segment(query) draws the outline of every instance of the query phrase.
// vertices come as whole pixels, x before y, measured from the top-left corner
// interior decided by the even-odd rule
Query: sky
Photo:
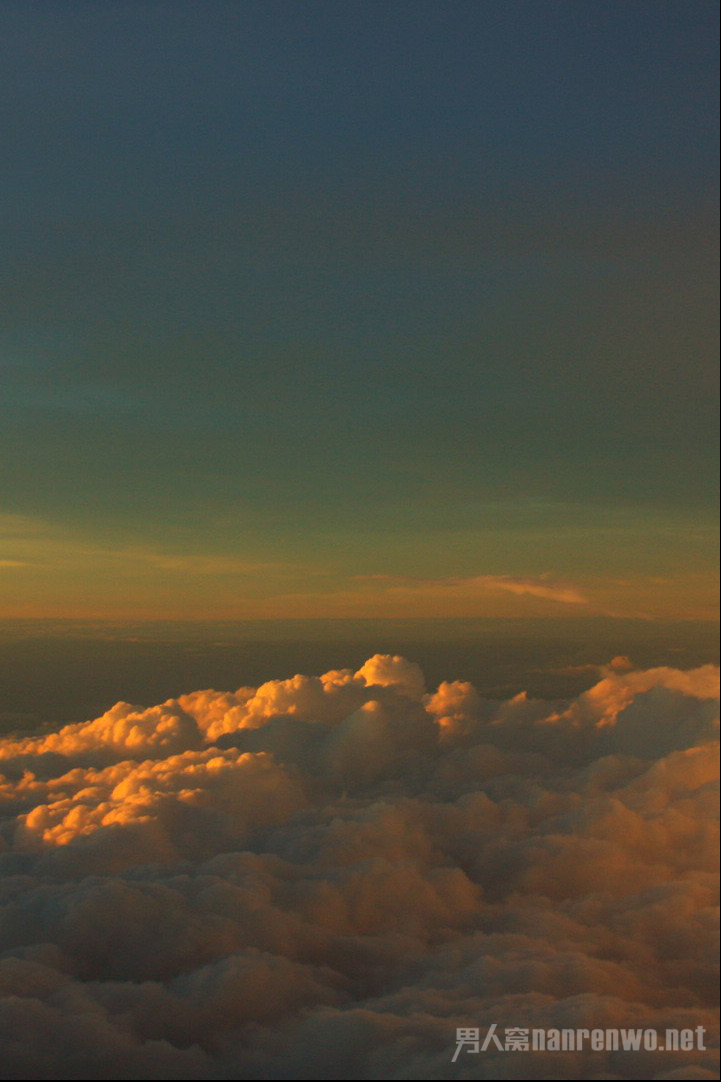
[[[705,0],[172,0],[0,1],[0,881],[0,1059],[5,1077],[56,1079],[718,1078],[718,890],[717,357],[718,8]],[[458,1026],[657,1034],[665,1050],[453,1054]],[[669,1028],[702,1035],[692,1049],[664,1045]]]
[[[714,616],[716,597],[717,6],[704,0],[676,2],[322,2],[6,2],[0,8],[0,87],[3,153],[0,366],[0,617],[192,618],[607,616],[686,619]]]

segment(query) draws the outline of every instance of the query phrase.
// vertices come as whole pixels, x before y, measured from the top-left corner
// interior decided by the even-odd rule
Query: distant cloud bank
[[[180,1079],[717,1078],[716,1023],[718,668],[635,670],[622,656],[603,668],[594,687],[572,700],[484,700],[471,684],[455,681],[428,690],[420,667],[400,657],[376,654],[360,668],[273,681],[231,692],[199,690],[146,709],[121,702],[94,720],[0,742],[0,1045],[4,1078],[165,1078]],[[456,1027],[486,1027],[706,1028],[707,1052],[485,1052],[452,1060]],[[528,583],[503,578],[494,588],[526,592]]]

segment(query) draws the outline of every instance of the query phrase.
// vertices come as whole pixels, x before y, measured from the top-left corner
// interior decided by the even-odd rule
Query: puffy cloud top
[[[450,680],[429,693],[417,664],[378,654],[358,669],[272,681],[232,692],[201,690],[146,709],[120,702],[98,719],[0,743],[0,894],[0,1044],[7,1078],[639,1078],[717,1078],[714,1052],[484,1053],[451,1061],[457,1026],[705,1028],[710,1050],[715,1023],[717,898],[718,669],[633,671],[626,659],[614,659],[595,686],[572,701],[486,700],[468,683]]]

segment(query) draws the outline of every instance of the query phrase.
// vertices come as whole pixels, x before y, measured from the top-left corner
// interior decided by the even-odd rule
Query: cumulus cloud
[[[636,671],[622,658],[602,668],[596,685],[571,701],[487,700],[469,683],[451,680],[429,690],[417,664],[378,654],[359,668],[281,679],[232,691],[199,690],[148,708],[119,703],[99,718],[0,744],[0,1044],[7,1078],[639,1078],[718,1078],[714,1052],[717,904],[718,669]],[[451,1061],[457,1026],[484,1027],[656,1028],[706,1028],[707,1052],[488,1052]]]

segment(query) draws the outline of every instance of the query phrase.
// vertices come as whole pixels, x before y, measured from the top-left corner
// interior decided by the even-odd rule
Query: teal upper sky
[[[345,574],[545,574],[666,572],[701,557],[685,526],[706,522],[715,502],[717,6],[707,2],[525,2],[329,1],[98,2],[5,2],[0,11],[0,86],[3,146],[0,512],[92,543],[301,561],[346,552]],[[600,524],[617,524],[634,543],[564,543],[564,529],[592,535]],[[653,537],[658,529],[677,531],[662,553]],[[502,530],[514,531],[516,550],[492,542]],[[543,548],[522,538],[556,532]]]

